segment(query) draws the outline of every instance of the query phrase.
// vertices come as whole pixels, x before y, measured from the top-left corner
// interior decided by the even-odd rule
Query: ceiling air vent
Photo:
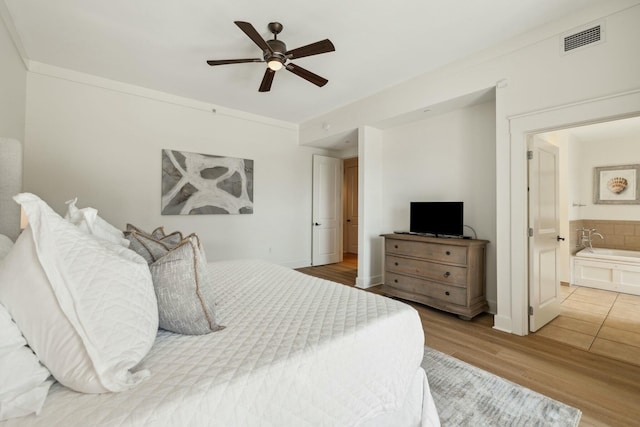
[[[602,22],[598,24],[591,24],[587,27],[582,27],[579,29],[575,29],[570,32],[566,33],[561,36],[561,53],[568,53],[584,47],[600,43],[604,41],[604,26]]]

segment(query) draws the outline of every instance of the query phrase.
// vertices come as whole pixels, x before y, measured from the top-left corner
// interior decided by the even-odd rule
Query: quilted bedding
[[[209,264],[215,290],[220,324],[227,326],[224,330],[203,336],[189,336],[160,331],[152,349],[137,369],[149,369],[152,376],[132,390],[96,395],[75,393],[57,383],[53,385],[40,415],[10,420],[3,426],[246,426],[296,426],[319,425],[344,426],[361,425],[382,413],[399,409],[416,377],[423,356],[424,338],[419,316],[413,308],[400,302],[299,273],[286,268],[259,261],[228,261]],[[425,380],[426,396],[431,397]]]

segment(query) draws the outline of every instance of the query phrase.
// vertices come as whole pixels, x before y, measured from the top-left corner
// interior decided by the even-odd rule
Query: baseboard
[[[357,277],[356,279],[356,283],[355,287],[357,288],[364,289],[370,288],[375,286],[380,285],[383,283],[383,279],[381,275],[377,275],[379,276],[374,276],[366,278]]]
[[[512,319],[509,317],[499,315],[495,315],[494,318],[494,324],[493,328],[504,332],[511,333],[512,333]]]
[[[293,269],[302,268],[311,266],[311,264],[310,260],[299,260],[295,261],[291,261],[282,263],[278,263],[279,265]]]

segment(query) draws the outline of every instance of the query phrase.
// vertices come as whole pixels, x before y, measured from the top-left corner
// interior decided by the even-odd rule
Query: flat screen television
[[[410,202],[410,232],[421,234],[429,234],[439,236],[463,236],[463,202]]]

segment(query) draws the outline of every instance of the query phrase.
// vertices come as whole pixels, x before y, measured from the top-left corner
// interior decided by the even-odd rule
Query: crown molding
[[[23,45],[22,40],[16,27],[15,28],[13,17],[10,12],[6,5],[4,0],[0,2],[0,16],[5,25],[10,36],[16,49],[24,64],[26,69],[29,70],[30,66],[30,60]]]
[[[202,111],[206,111],[217,116],[225,116],[250,121],[285,129],[292,130],[297,132],[299,128],[298,124],[288,122],[225,107],[189,98],[179,96],[147,88],[69,69],[30,60],[29,65],[29,72],[108,90],[125,94],[176,105]]]

